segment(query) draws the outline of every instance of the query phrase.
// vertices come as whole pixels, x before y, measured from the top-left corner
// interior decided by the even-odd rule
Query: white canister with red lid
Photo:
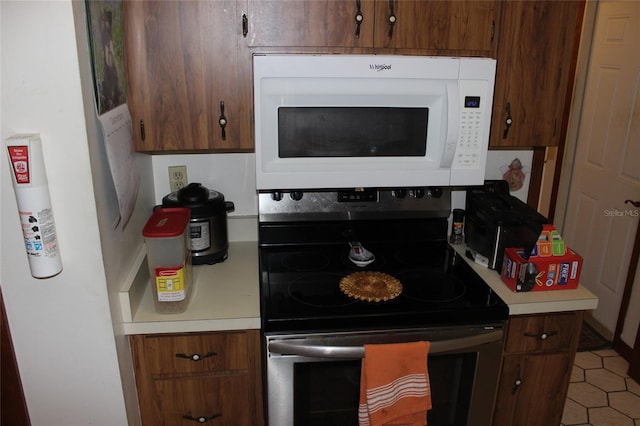
[[[190,210],[186,208],[161,208],[154,211],[143,229],[143,233],[147,250],[147,259],[153,292],[155,309],[157,313],[180,313],[185,311],[188,305],[192,281],[189,227],[190,217]]]

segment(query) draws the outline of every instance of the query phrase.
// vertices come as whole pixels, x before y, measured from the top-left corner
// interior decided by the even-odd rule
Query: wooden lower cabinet
[[[131,350],[134,362],[142,424],[151,426],[187,426],[197,424],[216,426],[263,426],[262,394],[260,364],[260,339],[258,330],[149,335],[130,335]]]
[[[548,314],[515,316],[510,318],[508,327],[502,368],[494,410],[493,426],[538,426],[560,425],[583,320],[583,311]]]

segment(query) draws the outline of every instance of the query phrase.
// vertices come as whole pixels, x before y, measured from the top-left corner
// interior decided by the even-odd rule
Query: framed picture
[[[126,87],[124,53],[124,38],[123,5],[121,0],[104,1],[86,0],[86,7],[90,41],[95,92],[98,116],[126,102]]]

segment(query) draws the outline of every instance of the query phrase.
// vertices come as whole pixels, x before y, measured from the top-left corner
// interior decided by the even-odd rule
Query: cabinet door
[[[496,20],[498,5],[496,1],[451,1],[397,0],[376,0],[375,47],[410,49],[421,49],[437,51],[462,51],[480,56],[492,56],[494,24]]]
[[[564,137],[574,77],[580,30],[584,5],[584,1],[507,1],[502,3],[502,24],[498,27],[499,37],[498,56],[491,138],[490,146],[557,146]]]
[[[560,424],[568,386],[572,356],[567,353],[553,353],[555,354],[517,355],[506,356],[503,361],[502,373],[497,393],[494,413],[493,426],[547,426]]]
[[[305,47],[371,47],[373,43],[373,34],[374,14],[373,0],[315,0],[311,1],[289,0],[248,0],[247,6],[248,26],[248,46]],[[359,26],[356,21],[357,14],[361,17]]]
[[[242,36],[242,20],[237,11],[235,0],[203,1],[128,1],[124,3],[125,29],[125,51],[127,64],[128,100],[133,120],[135,145],[138,151],[186,151],[199,150],[248,151],[252,149],[250,55],[238,53],[239,41]]]
[[[192,426],[199,423],[215,426],[254,426],[253,419],[253,410],[248,409],[252,401],[249,397],[249,387],[246,375],[225,375],[207,377],[154,380],[152,393],[148,396],[149,400],[140,402],[143,424],[157,426]]]

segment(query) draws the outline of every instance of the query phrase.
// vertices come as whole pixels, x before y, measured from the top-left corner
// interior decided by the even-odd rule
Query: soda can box
[[[501,275],[503,281],[513,292],[522,292],[569,289],[574,289],[578,287],[581,269],[583,261],[582,257],[567,247],[563,255],[547,256],[527,256],[522,248],[505,248],[504,259]]]

